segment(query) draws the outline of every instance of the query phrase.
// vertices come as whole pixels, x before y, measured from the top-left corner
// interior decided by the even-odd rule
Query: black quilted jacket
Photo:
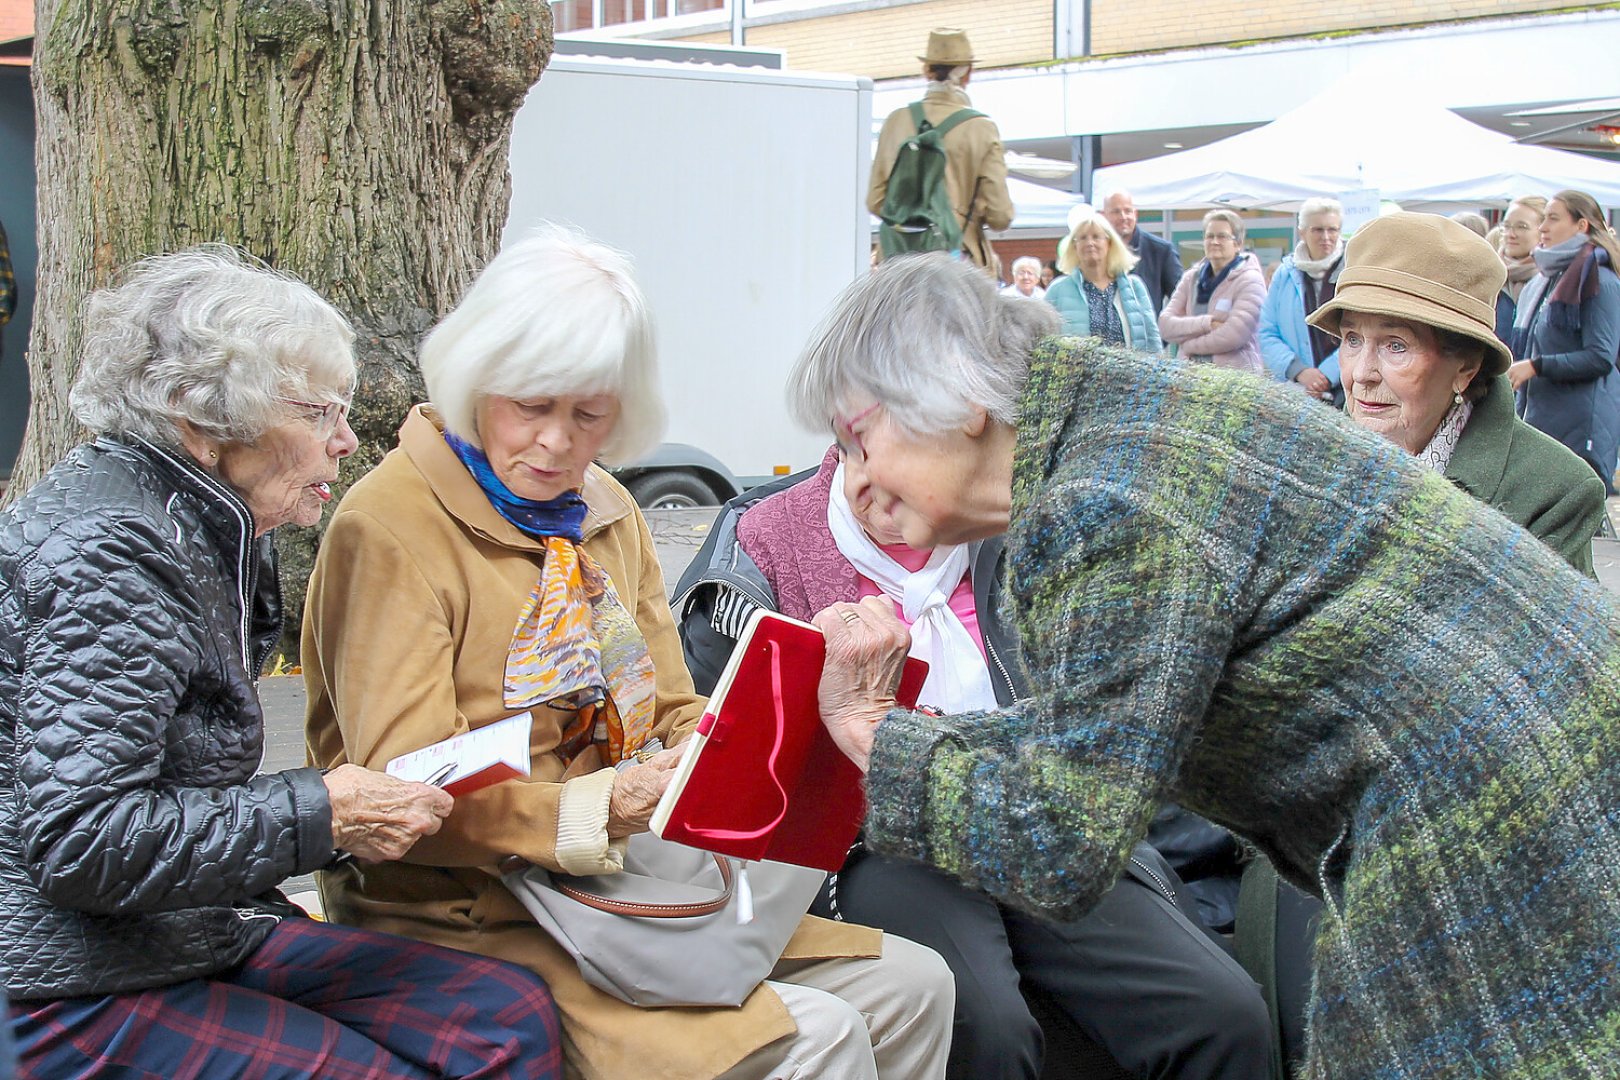
[[[268,539],[256,540],[245,504],[182,456],[141,442],[103,440],[74,452],[0,517],[0,962],[8,995],[25,999],[114,993],[176,982],[233,967],[258,947],[275,923],[250,902],[291,875],[316,869],[332,855],[330,809],[324,785],[313,768],[258,776],[264,728],[253,682],[280,630],[279,591]]]

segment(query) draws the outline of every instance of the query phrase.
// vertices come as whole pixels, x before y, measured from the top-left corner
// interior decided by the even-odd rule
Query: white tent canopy
[[[1014,204],[1015,216],[1008,230],[1066,228],[1071,207],[1084,201],[1082,196],[1048,187],[1009,175],[1007,183],[1010,196]]]
[[[1586,191],[1607,207],[1620,206],[1620,165],[1581,154],[1522,144],[1459,117],[1394,72],[1356,71],[1311,100],[1262,127],[1194,149],[1096,170],[1093,186],[1099,204],[1112,191],[1128,190],[1139,207],[1173,209],[1214,207],[1295,209],[1305,198],[1370,189],[1408,209],[1439,211],[1467,207],[1503,206],[1521,194],[1552,194],[1567,187]]]

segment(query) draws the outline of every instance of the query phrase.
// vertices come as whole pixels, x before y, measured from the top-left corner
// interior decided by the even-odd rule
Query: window
[[[725,11],[728,0],[552,0],[555,33],[566,33],[699,13]]]

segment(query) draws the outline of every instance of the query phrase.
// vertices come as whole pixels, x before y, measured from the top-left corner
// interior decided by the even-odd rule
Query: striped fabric
[[[928,859],[1005,899],[1073,919],[1108,887],[1158,805],[1171,798],[1252,838],[1287,877],[1325,897],[1306,1075],[1314,1077],[1614,1077],[1620,1054],[1620,621],[1606,594],[1529,535],[1390,444],[1283,385],[1239,373],[1150,359],[1070,338],[1039,346],[1019,422],[1009,557],[1014,613],[1040,696],[1015,710],[937,718],[896,711],[879,730],[870,777],[869,839],[879,847]]]

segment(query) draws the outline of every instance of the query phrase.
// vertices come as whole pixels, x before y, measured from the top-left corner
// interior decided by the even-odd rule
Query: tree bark
[[[19,494],[83,437],[66,406],[81,334],[77,313],[84,295],[142,256],[213,240],[232,243],[306,280],[354,323],[360,379],[352,421],[361,448],[345,466],[340,492],[391,448],[405,411],[423,395],[414,357],[420,337],[446,311],[497,248],[509,200],[508,149],[513,115],[549,58],[552,42],[551,6],[541,0],[51,0],[38,0],[34,82],[38,118],[39,294],[31,337],[29,425],[10,489]],[[292,656],[318,530],[286,529],[278,536]]]

